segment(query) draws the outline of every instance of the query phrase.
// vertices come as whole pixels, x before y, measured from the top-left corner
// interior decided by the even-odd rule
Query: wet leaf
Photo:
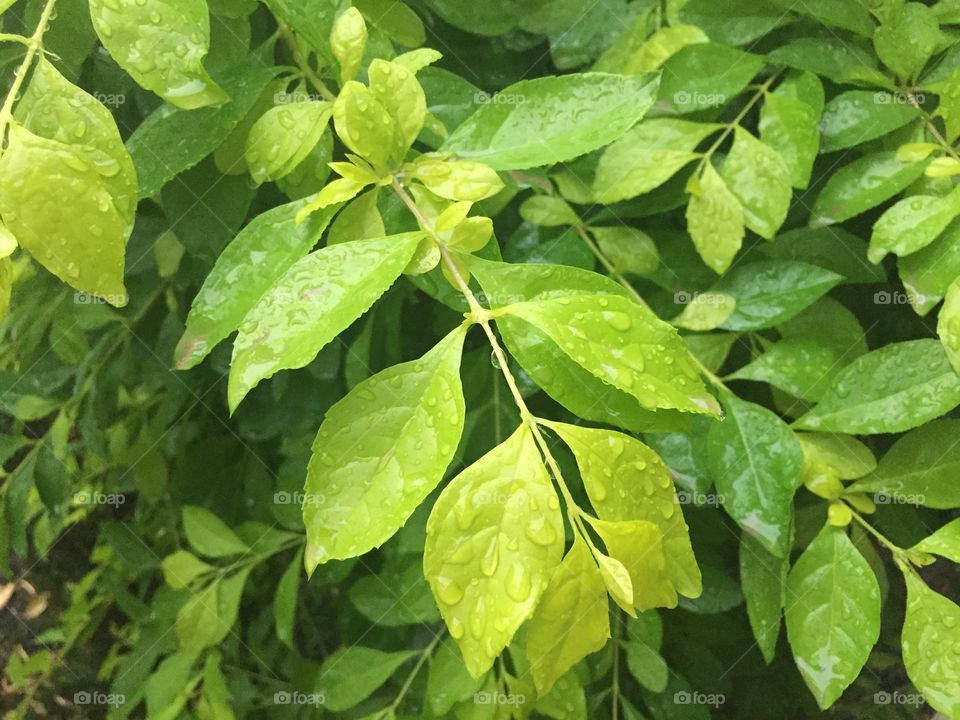
[[[649,76],[631,77],[597,73],[584,73],[522,81],[506,88],[497,95],[505,101],[484,105],[453,132],[442,148],[466,159],[482,162],[496,170],[521,169],[569,160],[603,146],[623,135],[651,107],[658,83]]]
[[[745,231],[744,209],[721,177],[708,161],[700,178],[692,180],[688,188],[691,194],[686,213],[687,227],[697,251],[707,266],[719,274],[724,273],[730,266],[741,246]]]
[[[785,614],[788,637],[798,669],[822,710],[830,707],[859,674],[879,636],[880,624],[880,590],[873,571],[843,530],[826,525],[796,562],[788,576]]]
[[[210,24],[206,0],[153,0],[149,3],[116,3],[109,0],[90,0],[90,12],[94,27],[103,45],[115,60],[143,87],[159,95],[174,106],[189,110],[227,102],[230,96],[211,79],[202,64],[210,45]]]
[[[741,535],[739,553],[740,579],[751,629],[767,665],[773,661],[781,625],[781,618],[786,596],[786,585],[789,566],[789,556],[778,557],[770,553],[759,541],[745,533]]]
[[[710,472],[725,509],[743,528],[775,556],[784,557],[788,553],[791,541],[792,500],[803,463],[802,450],[792,432],[775,414],[763,407],[728,394],[721,397],[726,413],[723,420],[711,426],[708,436],[708,463]]]
[[[317,565],[335,559],[354,557],[382,544],[396,532],[439,483],[453,457],[463,429],[464,409],[459,363],[466,329],[461,325],[419,360],[395,365],[359,383],[347,395],[328,410],[314,442],[305,486],[304,521],[307,532],[306,568],[311,574]]]
[[[610,636],[607,593],[602,576],[585,541],[576,537],[572,547],[554,573],[531,619],[527,634],[527,655],[538,693],[544,695],[552,689],[557,680],[584,657],[602,648]]]
[[[397,235],[336,245],[321,249],[295,262],[256,303],[243,320],[235,343],[228,386],[228,398],[231,410],[235,409],[245,395],[262,380],[281,370],[302,367],[311,361],[322,348],[368,309],[389,287],[400,274],[413,254],[422,232]]]
[[[532,614],[563,553],[563,525],[557,497],[528,426],[522,424],[507,441],[493,449],[451,481],[438,498],[428,522],[423,569],[452,637],[458,642],[470,674],[475,678],[487,671],[521,625]]]
[[[857,434],[900,432],[910,429],[942,415],[960,404],[960,380],[954,371],[940,343],[934,340],[916,340],[891,344],[857,358],[841,372],[813,410],[798,420],[796,426],[802,429]]]
[[[187,318],[185,331],[175,350],[175,368],[188,369],[197,364],[224,338],[239,327],[243,319],[263,295],[290,267],[304,256],[316,242],[329,222],[336,208],[314,214],[305,223],[297,225],[294,218],[304,202],[299,201],[279,206],[259,215],[245,227],[223,251],[194,300]]]
[[[737,126],[734,135],[734,143],[724,162],[721,175],[725,183],[742,207],[746,226],[766,239],[772,239],[786,218],[792,196],[790,171],[785,161],[775,150],[758,140],[750,133]]]
[[[914,571],[910,570],[905,575],[907,590],[907,605],[902,637],[903,659],[908,674],[929,705],[950,717],[956,717],[960,710],[960,664],[957,653],[953,652],[960,640],[960,607],[947,598],[930,589]]]

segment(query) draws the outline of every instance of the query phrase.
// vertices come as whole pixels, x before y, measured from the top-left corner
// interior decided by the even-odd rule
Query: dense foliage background
[[[960,478],[960,154],[960,1],[868,0],[316,0],[0,0],[0,65],[7,97],[0,110],[0,580],[0,702],[8,718],[655,718],[960,718]]]

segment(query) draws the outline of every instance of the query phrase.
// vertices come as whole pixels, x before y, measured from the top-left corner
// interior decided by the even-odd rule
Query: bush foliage
[[[0,0],[0,62],[7,92],[0,113],[0,556],[4,717],[200,718],[651,718],[655,720],[960,717],[960,517],[960,187],[960,4],[955,0],[486,0]]]

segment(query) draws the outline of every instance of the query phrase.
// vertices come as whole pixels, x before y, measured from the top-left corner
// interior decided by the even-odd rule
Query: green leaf
[[[66,80],[49,61],[41,57],[13,116],[23,127],[14,126],[2,164],[4,182],[0,184],[0,212],[6,216],[4,256],[9,255],[17,241],[49,270],[78,290],[102,295],[114,305],[124,305],[126,298],[122,277],[126,242],[132,232],[137,202],[137,177],[110,111],[95,98]],[[47,186],[33,187],[43,179]],[[61,213],[69,219],[58,223]],[[63,193],[69,186],[74,193]]]
[[[619,138],[644,115],[653,102],[657,87],[657,80],[648,76],[633,77],[596,73],[583,73],[521,81],[502,90],[497,96],[510,101],[486,104],[455,130],[441,149],[465,158],[485,163],[495,170],[523,169],[565,161],[599,148]]]
[[[138,84],[162,97],[171,104],[186,110],[224,103],[230,98],[209,76],[202,64],[210,45],[210,24],[206,0],[153,0],[149,3],[120,5],[106,0],[90,0],[90,12],[94,27],[103,45],[120,66],[130,74]]]
[[[511,304],[504,311],[531,324],[553,340],[575,362],[596,377],[635,397],[643,407],[650,409],[672,408],[686,412],[717,414],[716,402],[703,386],[697,367],[675,329],[660,320],[652,312],[628,299],[615,296],[582,295]]]
[[[960,642],[960,608],[952,601],[929,588],[912,569],[905,573],[907,592],[906,613],[902,636],[903,660],[910,679],[923,694],[925,701],[932,707],[951,718],[960,717],[960,656],[953,651]]]
[[[427,110],[424,92],[412,71],[397,63],[378,59],[369,64],[368,72],[371,93],[385,109],[393,121],[396,131],[394,138],[393,158],[398,162],[402,160],[423,128]]]
[[[281,370],[303,367],[311,361],[322,348],[368,309],[391,285],[409,261],[423,233],[415,232],[336,245],[320,249],[296,262],[257,302],[244,319],[234,346],[227,397],[232,412],[244,396],[262,380]]]
[[[745,225],[765,239],[772,239],[786,218],[792,196],[790,170],[783,158],[773,149],[760,141],[738,125],[734,132],[734,143],[722,166],[722,178],[742,207]]]
[[[175,368],[183,370],[196,366],[223,339],[239,326],[243,319],[265,293],[292,265],[303,257],[317,241],[336,210],[336,206],[314,214],[304,223],[297,225],[294,218],[306,201],[297,201],[276,207],[259,215],[246,226],[222,252],[193,301],[186,323],[186,328],[175,350]]]
[[[730,375],[729,379],[744,379],[768,383],[798,398],[814,402],[820,398],[830,386],[833,377],[841,370],[846,359],[841,357],[832,346],[814,340],[802,339],[788,339],[779,341],[756,359]]]
[[[388,679],[405,662],[415,655],[416,651],[386,652],[358,645],[341,648],[326,658],[317,672],[314,687],[324,698],[323,707],[330,712],[342,712],[357,705],[368,697]]]
[[[858,358],[839,373],[831,387],[813,409],[796,422],[797,427],[802,429],[853,434],[867,434],[901,432],[918,426],[942,415],[960,404],[960,379],[954,371],[940,343],[934,340],[915,340],[887,345]]]
[[[581,367],[549,337],[525,321],[507,316],[497,318],[497,326],[511,355],[541,388],[570,411],[585,419],[610,423],[638,432],[666,424],[676,425],[682,423],[684,415],[670,411],[653,412],[645,409],[633,396],[603,381]],[[530,301],[579,293],[606,293],[627,297],[626,289],[604,276],[577,268],[545,264],[514,265],[484,261],[474,257],[471,261],[471,270],[480,282],[491,308],[499,308],[521,300]]]
[[[915,544],[911,549],[912,551],[934,554],[948,559],[956,563],[960,563],[960,517],[943,526],[929,536]]]
[[[722,399],[726,414],[723,420],[710,426],[708,437],[708,464],[725,509],[741,526],[775,556],[784,557],[789,552],[793,494],[803,463],[802,450],[792,432],[775,414],[763,407],[740,399],[731,394],[725,394]]]
[[[610,227],[594,227],[588,228],[602,253],[612,264],[614,272],[621,274],[645,275],[655,272],[660,263],[656,246],[650,236],[638,229],[626,226]]]
[[[327,128],[327,124],[332,112],[330,103],[322,101],[309,101],[278,105],[268,110],[255,121],[246,139],[245,160],[252,177],[257,184],[287,176],[306,158],[316,145]]]
[[[626,657],[627,667],[633,677],[644,687],[652,692],[660,693],[666,688],[669,677],[669,668],[660,654],[643,641],[630,639],[622,644]]]
[[[255,105],[269,82],[274,78],[275,70],[257,55],[253,55],[231,67],[220,76],[223,87],[232,100],[220,106],[188,111],[165,105],[152,112],[136,129],[127,141],[127,147],[133,159],[140,185],[139,192],[141,198],[154,197],[173,177],[197,164],[222,144]]]
[[[171,588],[180,589],[188,587],[195,579],[215,569],[191,553],[185,550],[178,550],[164,558],[162,562],[162,568],[165,581]]]
[[[121,162],[128,162],[126,155],[111,156],[98,150],[90,151],[38,136],[20,125],[14,124],[10,128],[9,143],[0,160],[0,213],[6,226],[39,263],[80,292],[99,295],[115,306],[125,306],[127,297],[123,279],[125,246],[133,226],[133,198],[136,192],[135,182],[118,195],[118,188],[112,177],[121,171]]]
[[[867,243],[859,237],[837,226],[797,228],[777,235],[776,242],[764,245],[760,248],[761,252],[770,258],[801,261],[824,268],[843,276],[845,284],[860,283],[884,283],[888,280],[885,268],[881,265],[873,265],[866,261]]]
[[[760,140],[780,155],[788,169],[791,184],[797,188],[805,188],[809,183],[813,166],[819,150],[820,142],[819,124],[823,93],[822,85],[818,77],[808,72],[787,79],[766,97],[760,113],[759,126]],[[807,86],[812,86],[820,101],[820,106],[810,105],[810,94]]]
[[[669,469],[652,449],[630,436],[603,429],[591,429],[563,423],[548,423],[550,427],[567,443],[575,455],[580,473],[592,505],[601,519],[615,521],[645,520],[659,527],[663,535],[663,550],[666,562],[665,572],[677,593],[694,599],[702,593],[700,571],[690,543],[689,532],[680,507]]]
[[[939,44],[941,37],[938,20],[933,10],[919,2],[906,2],[885,17],[875,32],[873,40],[875,49],[882,62],[900,77],[906,79],[914,77],[924,66]]]
[[[529,197],[519,208],[520,215],[526,221],[538,225],[545,226],[576,225],[580,223],[580,218],[570,206],[561,198],[543,195]]]
[[[871,450],[853,437],[846,435],[819,433],[797,433],[796,436],[803,448],[805,466],[825,466],[831,469],[839,479],[848,480],[860,478],[873,472],[878,465]]]
[[[456,704],[472,698],[481,687],[484,676],[474,678],[468,673],[462,657],[455,641],[447,637],[438,647],[430,661],[425,698],[427,705],[435,717],[445,717]]]
[[[251,548],[242,540],[218,517],[210,511],[200,507],[190,506],[184,506],[183,511],[184,532],[189,543],[200,554],[209,557],[223,557],[247,553]]]
[[[893,83],[878,69],[874,55],[866,48],[848,38],[841,38],[827,34],[822,37],[804,37],[795,39],[779,46],[767,55],[768,62],[810,72],[829,79],[838,84],[851,83],[893,89]]]
[[[340,84],[344,85],[355,78],[362,62],[368,39],[368,31],[363,17],[357,8],[349,7],[338,16],[333,25],[330,37],[330,49],[340,66]]]
[[[660,186],[688,163],[699,157],[695,150],[702,140],[721,127],[708,123],[695,123],[677,119],[664,118],[648,120],[636,126],[604,150],[599,159],[593,183],[593,192],[600,202],[611,203],[646,193]]]
[[[686,211],[687,229],[701,258],[714,272],[721,274],[727,270],[741,246],[745,231],[744,210],[739,201],[710,163],[708,162],[699,178],[692,178],[688,186],[691,198]]]
[[[218,578],[202,590],[190,597],[177,614],[175,629],[181,650],[187,652],[197,653],[206,648],[222,642],[230,633],[237,620],[242,593],[252,567],[247,566],[222,579]]]
[[[330,38],[336,16],[342,5],[336,0],[314,0],[310,2],[299,0],[265,0],[265,4],[276,17],[296,32],[321,58],[332,63],[334,59],[330,45]]]
[[[680,7],[679,15],[682,20],[703,29],[712,40],[730,45],[745,45],[771,31],[785,20],[784,14],[772,3],[757,3],[752,0],[691,0]]]
[[[789,566],[789,556],[775,557],[759,541],[744,532],[741,536],[739,552],[740,579],[751,629],[766,663],[770,664],[774,660],[781,623],[781,617],[786,597],[786,585]]]
[[[763,58],[719,43],[712,42],[688,45],[668,59],[663,67],[663,73],[658,96],[659,101],[678,114],[690,113],[727,104],[744,89],[764,66]]]
[[[945,300],[938,315],[937,331],[947,356],[956,372],[960,375],[960,276],[947,289]]]
[[[303,554],[303,548],[297,550],[291,562],[280,578],[275,591],[273,604],[274,616],[274,625],[277,638],[288,648],[294,649],[294,627],[298,600]]]
[[[436,487],[452,459],[464,427],[464,404],[460,376],[460,362],[466,327],[461,325],[420,359],[390,367],[361,382],[329,409],[315,439],[305,487],[304,522],[307,533],[306,568],[311,574],[317,565],[332,559],[343,559],[360,555],[388,540]]]
[[[543,695],[550,691],[556,681],[584,657],[603,648],[610,635],[607,594],[603,578],[585,541],[576,536],[573,545],[553,574],[530,621],[526,637],[527,655],[538,694]]]
[[[919,111],[910,105],[902,102],[899,96],[865,90],[851,90],[834,97],[826,104],[821,121],[821,130],[823,141],[823,152],[830,152],[854,146],[886,135],[919,117]]]
[[[364,15],[374,27],[378,28],[390,36],[395,42],[406,47],[416,48],[424,44],[426,40],[426,32],[423,24],[416,13],[405,4],[393,2],[389,0],[355,0],[354,4]],[[424,49],[423,52],[436,52],[431,49]]]
[[[734,312],[722,325],[725,329],[738,331],[762,329],[776,326],[793,317],[820,298],[841,281],[842,277],[830,271],[802,262],[777,260],[773,261],[759,261],[740,266],[717,284],[714,288],[733,297],[737,303]]]
[[[339,137],[349,149],[372,164],[376,168],[384,168],[392,155],[396,141],[398,128],[387,110],[370,89],[356,81],[348,81],[340,92],[334,105],[333,115],[335,128]]]
[[[960,213],[960,192],[952,192],[944,197],[929,195],[918,195],[903,199],[884,212],[874,225],[870,241],[869,260],[874,263],[879,263],[889,252],[900,256],[908,255],[925,247],[935,240]]]
[[[847,536],[845,530],[826,525],[803,553],[790,571],[787,582],[787,600],[785,613],[788,638],[799,670],[822,710],[830,707],[859,674],[879,636],[881,603],[879,586],[874,572]]]
[[[475,678],[486,672],[523,622],[532,614],[563,552],[563,524],[558,500],[529,428],[522,424],[507,441],[493,449],[451,481],[439,496],[428,521],[423,569],[451,635],[458,641],[470,674]]]
[[[607,521],[586,516],[592,527],[601,538],[610,557],[620,563],[629,575],[633,592],[632,605],[640,611],[658,607],[676,607],[677,593],[666,573],[666,561],[663,549],[663,533],[656,524],[643,520]]]
[[[698,332],[703,332],[712,330],[720,326],[731,316],[737,304],[734,298],[723,293],[705,292],[696,295],[686,303],[680,315],[671,321],[675,326]]]
[[[890,498],[889,502],[904,502],[943,509],[960,507],[960,485],[955,481],[960,470],[960,449],[955,439],[960,431],[960,419],[941,419],[917,428],[898,439],[881,459],[876,470],[851,486],[850,492],[874,492]]]
[[[903,190],[922,175],[925,167],[923,162],[906,163],[899,160],[896,153],[891,151],[868,154],[850,163],[832,174],[814,202],[812,213],[817,224],[828,225],[846,220],[877,206]]]
[[[960,274],[960,223],[954,221],[940,237],[924,248],[908,256],[899,258],[898,263],[899,273],[911,305],[920,316],[926,315],[945,295],[949,287]]]

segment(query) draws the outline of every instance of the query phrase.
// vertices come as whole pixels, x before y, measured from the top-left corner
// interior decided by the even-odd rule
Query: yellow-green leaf
[[[686,211],[687,227],[697,251],[708,267],[720,274],[726,271],[740,248],[745,234],[744,212],[740,203],[711,164],[707,163],[701,176],[691,179],[688,189],[692,196]]]
[[[470,674],[476,678],[486,672],[523,622],[532,614],[563,552],[563,526],[558,500],[529,428],[522,424],[507,441],[493,449],[451,481],[439,496],[428,521],[423,569],[451,635],[458,641]]]
[[[555,682],[584,657],[603,648],[610,635],[607,594],[603,578],[585,542],[576,536],[572,547],[553,575],[534,613],[527,631],[527,655],[538,694],[543,696],[553,687]]]
[[[465,327],[461,325],[419,360],[392,366],[361,382],[329,409],[316,437],[306,480],[303,511],[307,535],[306,566],[309,573],[322,562],[358,556],[390,539],[441,480],[459,442],[464,420],[464,404],[459,371]]]
[[[955,650],[960,644],[960,608],[952,601],[929,588],[911,569],[905,575],[907,590],[907,604],[902,636],[903,661],[910,679],[923,694],[927,703],[951,719],[960,718],[960,655]]]
[[[937,331],[951,364],[956,372],[960,376],[960,277],[948,287],[938,318]]]
[[[418,232],[341,244],[323,248],[299,260],[259,300],[241,324],[234,348],[228,385],[228,400],[232,412],[244,396],[262,380],[283,369],[299,368],[309,363],[324,346],[368,309],[400,274],[412,255],[423,234]]]
[[[379,169],[384,168],[394,149],[398,130],[395,122],[387,110],[370,89],[356,81],[349,81],[343,87],[335,103],[333,114],[335,127],[339,137],[348,148]]]
[[[306,158],[325,132],[332,110],[330,103],[322,101],[310,101],[279,105],[268,110],[254,123],[246,140],[245,159],[253,180],[259,184],[269,180],[276,180],[289,174]]]
[[[90,0],[90,13],[94,27],[103,45],[120,66],[139,84],[179,108],[192,109],[224,103],[230,98],[211,78],[202,65],[210,45],[210,23],[206,0],[153,0],[143,3],[119,3],[108,0]]]
[[[562,423],[549,423],[550,427],[568,444],[574,453],[587,493],[600,519],[616,521],[646,520],[659,527],[662,533],[666,573],[679,594],[694,598],[702,593],[701,575],[691,546],[688,528],[682,513],[669,469],[655,452],[635,438],[615,431],[588,428]]]

